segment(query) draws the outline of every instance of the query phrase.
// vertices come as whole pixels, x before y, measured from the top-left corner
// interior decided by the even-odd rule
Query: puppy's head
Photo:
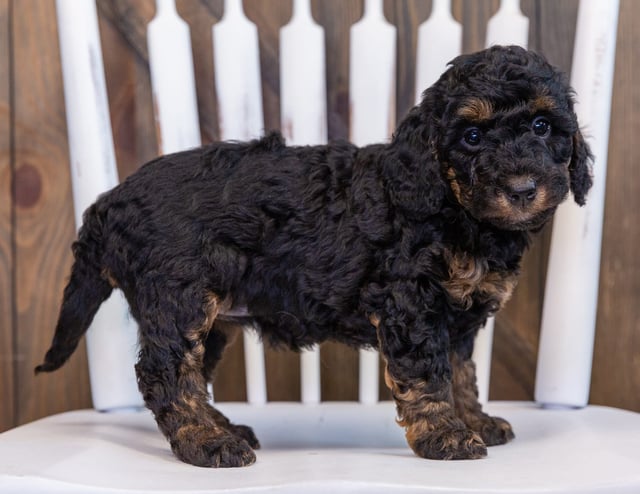
[[[573,93],[564,75],[545,61],[541,56],[518,47],[493,47],[474,54],[461,56],[453,60],[450,67],[433,87],[426,91],[420,108],[429,129],[429,146],[441,165],[444,178],[448,181],[453,198],[475,218],[509,230],[526,230],[540,228],[549,218],[571,190],[577,203],[583,205],[592,182],[590,171],[591,153],[581,134],[573,107]]]

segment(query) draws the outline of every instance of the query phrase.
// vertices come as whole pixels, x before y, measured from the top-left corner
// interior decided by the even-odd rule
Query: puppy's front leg
[[[380,348],[386,363],[385,380],[392,392],[396,405],[399,425],[405,428],[407,443],[418,456],[431,459],[474,459],[486,456],[487,452],[485,444],[480,436],[472,430],[456,415],[454,406],[451,368],[448,356],[448,336],[445,328],[431,327],[425,317],[417,316],[413,318],[403,311],[391,311],[376,318]]]
[[[453,398],[456,414],[469,427],[480,435],[487,446],[492,446],[506,443],[515,437],[510,424],[502,418],[490,416],[482,411],[482,407],[478,400],[478,391],[476,381],[475,365],[470,355],[463,352],[455,351],[451,353],[450,360],[452,368],[452,378]]]

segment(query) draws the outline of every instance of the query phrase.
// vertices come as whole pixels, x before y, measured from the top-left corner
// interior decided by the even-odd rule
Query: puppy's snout
[[[537,195],[537,187],[535,181],[532,179],[527,177],[525,178],[519,178],[510,180],[505,187],[505,192],[510,202],[514,205],[524,207],[528,206],[532,202],[534,201]]]

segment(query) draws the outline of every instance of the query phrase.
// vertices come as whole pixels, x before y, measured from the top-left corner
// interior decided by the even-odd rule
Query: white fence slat
[[[487,28],[486,47],[494,45],[518,45],[526,48],[528,45],[529,19],[521,12],[519,0],[501,0],[499,9],[493,17],[489,20]]]
[[[214,51],[215,82],[219,112],[221,140],[246,140],[260,137],[264,131],[264,124],[262,100],[258,35],[257,28],[244,14],[241,0],[225,0],[223,18],[212,27]]]
[[[109,112],[95,1],[56,0],[69,144],[72,185],[76,225],[80,227],[84,210],[95,201],[98,195],[118,185],[118,178]],[[97,313],[87,334],[87,346],[93,403],[95,408],[101,410],[142,406],[142,400],[137,386],[134,368],[137,350],[137,326],[130,316],[127,304],[120,291],[115,291]]]
[[[310,0],[294,0],[292,20],[280,30],[280,52],[281,124],[282,132],[289,145],[309,145],[326,143],[327,139],[325,49],[323,28],[315,23],[311,15]]]
[[[579,9],[571,79],[571,83],[577,94],[576,112],[595,157],[593,172],[594,184],[587,199],[587,205],[581,208],[572,201],[567,201],[561,205],[555,215],[545,291],[536,380],[535,398],[540,404],[573,407],[581,407],[588,404],[598,296],[602,227],[604,208],[611,102],[619,4],[619,0],[597,1],[582,0]]]
[[[257,332],[252,328],[245,328],[243,338],[245,365],[246,373],[247,399],[248,403],[255,405],[261,405],[267,403],[267,395],[265,371],[265,357],[263,344],[259,337]]]
[[[396,30],[384,17],[382,0],[366,0],[363,18],[351,26],[350,35],[350,140],[358,146],[387,141],[395,128],[395,76]]]
[[[312,349],[304,350],[300,353],[301,363],[301,402],[305,404],[316,404],[320,402],[321,398],[320,354],[319,348],[316,344]]]
[[[379,400],[379,352],[375,350],[361,349],[359,351],[359,402],[365,404],[377,403]]]
[[[201,142],[198,114],[193,61],[189,28],[186,22],[179,17],[173,0],[156,0],[156,15],[148,25],[147,37],[152,91],[160,153],[167,154],[199,146]]]
[[[259,51],[257,27],[243,14],[242,0],[225,0],[223,17],[213,28],[215,80],[218,102],[221,140],[246,140],[259,137],[263,134],[264,124],[262,100]],[[245,366],[248,400],[253,403],[264,403],[266,399],[266,376],[264,362],[264,345],[256,336],[251,328],[245,328],[244,335]]]
[[[445,70],[447,63],[460,54],[462,47],[462,26],[453,17],[451,13],[451,0],[433,0],[431,16],[419,26],[418,33],[416,69],[416,77],[415,100],[419,104],[423,92],[436,81]]]
[[[382,0],[366,0],[363,18],[351,27],[350,36],[350,140],[358,146],[387,141],[395,127],[395,76],[396,30],[384,17]],[[377,351],[360,349],[359,354],[359,401],[363,403],[374,403],[378,401],[379,377],[379,355]]]

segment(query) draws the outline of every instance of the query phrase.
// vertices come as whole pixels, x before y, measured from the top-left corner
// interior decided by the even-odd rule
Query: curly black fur
[[[52,346],[38,372],[58,369],[72,353],[99,306],[116,286],[124,292],[140,330],[141,347],[137,369],[140,390],[179,459],[202,466],[235,466],[253,463],[257,440],[249,428],[234,425],[207,403],[206,384],[232,330],[251,320],[268,342],[296,349],[327,340],[379,348],[387,364],[386,381],[392,389],[409,444],[418,455],[431,458],[475,458],[486,454],[485,445],[504,443],[514,436],[507,422],[485,415],[476,401],[475,372],[470,361],[474,338],[481,325],[508,299],[531,233],[541,228],[570,191],[581,205],[591,184],[589,150],[581,135],[573,108],[573,95],[564,76],[537,54],[515,47],[497,47],[458,58],[400,124],[390,143],[359,148],[344,141],[313,147],[287,147],[278,133],[247,143],[219,143],[155,159],[88,208],[74,250],[75,260]]]

